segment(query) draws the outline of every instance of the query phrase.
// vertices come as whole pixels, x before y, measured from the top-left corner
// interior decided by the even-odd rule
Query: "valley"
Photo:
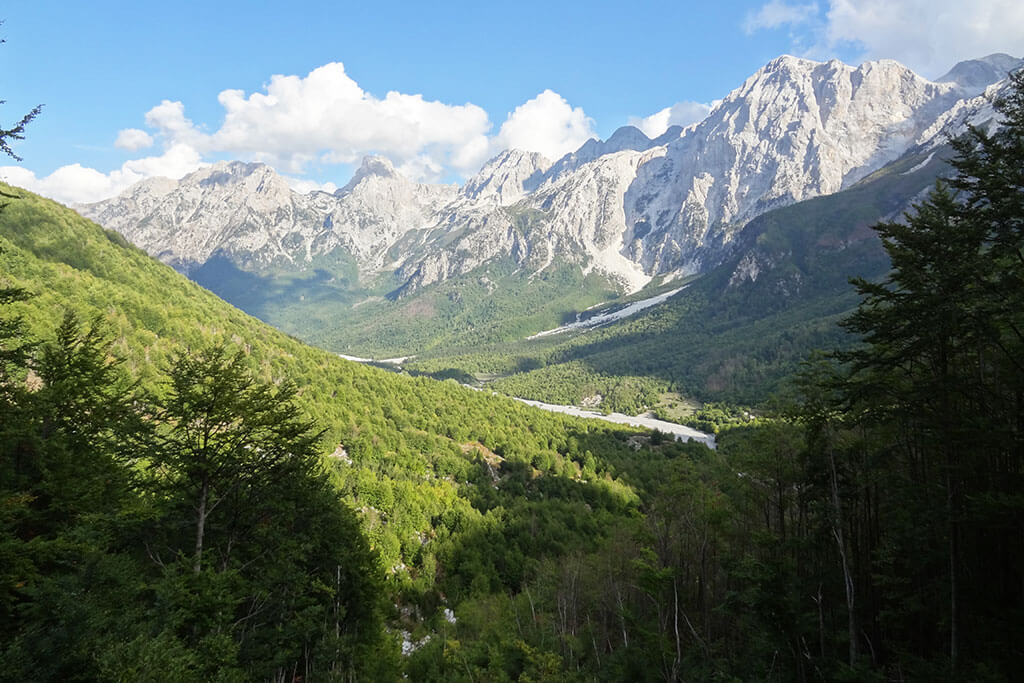
[[[1024,620],[1024,422],[1024,60],[994,54],[960,63],[934,81],[889,58],[853,65],[783,55],[769,61],[686,125],[628,125],[551,158],[528,149],[499,148],[527,105],[463,159],[488,159],[461,183],[430,181],[429,142],[403,164],[367,153],[344,185],[314,188],[276,171],[269,152],[194,164],[177,179],[149,176],[110,199],[68,206],[0,182],[0,655],[6,677],[19,680],[403,681],[1012,680],[1024,664],[1018,633]],[[245,106],[272,108],[308,83],[275,75],[266,95],[224,90],[225,128],[208,134],[167,99],[146,118],[198,146],[245,137]],[[447,105],[394,91],[379,99],[349,82],[358,106],[448,116]],[[480,126],[482,109],[466,103],[448,123]],[[584,115],[547,90],[529,105],[564,105],[579,124]],[[360,115],[359,136],[388,117]],[[340,62],[316,75],[345,76]]]
[[[858,67],[783,57],[766,65],[720,102],[701,123],[651,138],[628,126],[555,161],[517,150],[502,151],[461,187],[410,182],[384,158],[367,157],[348,184],[334,193],[297,194],[267,166],[222,162],[172,182],[149,180],[114,200],[77,207],[82,214],[114,229],[231,303],[313,345],[356,358],[412,358],[408,370],[467,381],[486,376],[492,388],[523,398],[578,404],[587,394],[611,397],[604,409],[641,413],[659,391],[673,390],[701,400],[759,404],[775,391],[811,349],[846,344],[833,324],[856,305],[845,283],[849,277],[879,278],[886,270],[885,254],[867,226],[908,209],[947,169],[945,139],[968,122],[983,123],[993,116],[983,92],[999,72],[983,61],[957,67],[932,84],[893,62],[868,63]],[[569,380],[577,390],[557,389]],[[604,304],[605,317],[590,310]]]

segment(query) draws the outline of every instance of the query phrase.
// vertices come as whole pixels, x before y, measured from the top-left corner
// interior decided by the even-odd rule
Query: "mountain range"
[[[933,152],[969,123],[983,124],[993,116],[989,102],[1005,75],[1024,61],[998,54],[961,63],[932,83],[895,61],[883,60],[852,67],[835,60],[823,63],[784,55],[770,62],[712,107],[705,120],[685,128],[673,127],[653,140],[634,127],[621,128],[605,141],[593,140],[554,162],[538,154],[514,149],[501,152],[461,186],[425,184],[405,178],[383,157],[367,157],[346,186],[334,192],[296,193],[268,165],[221,161],[173,181],[159,177],[143,181],[116,198],[75,208],[252,314],[327,348],[367,355],[390,352],[417,353],[431,348],[507,340],[545,329],[602,300],[708,272],[734,258],[746,242],[737,238],[752,219],[785,206],[850,188],[899,158]],[[510,297],[528,300],[526,310],[518,310]],[[740,261],[750,274],[755,256]],[[932,184],[929,176],[908,199]]]
[[[1021,621],[1022,415],[1020,226],[1024,75],[1014,77],[1009,99],[992,105],[1008,56],[958,64],[948,77],[929,84],[887,62],[852,68],[781,57],[715,108],[705,122],[652,139],[629,127],[555,161],[508,149],[462,187],[414,183],[372,157],[338,193],[296,194],[266,165],[219,163],[178,181],[151,179],[115,201],[92,207],[125,233],[103,228],[57,203],[0,182],[0,567],[0,660],[16,680],[604,680],[1014,680],[1024,657],[1014,635]],[[539,410],[501,394],[687,419],[716,432],[715,449],[618,424]],[[847,369],[809,362],[801,396],[786,396],[784,382],[813,347],[841,351],[857,341],[835,324],[855,310],[864,342]],[[338,356],[348,347],[420,350],[394,373]],[[969,126],[1001,125],[1004,130],[971,146],[946,142]],[[962,190],[960,207],[939,191],[916,203],[945,176]],[[239,309],[262,314],[332,350],[317,349]],[[850,276],[885,297],[859,304]],[[745,404],[694,406],[689,398]],[[190,276],[154,259],[125,235]]]

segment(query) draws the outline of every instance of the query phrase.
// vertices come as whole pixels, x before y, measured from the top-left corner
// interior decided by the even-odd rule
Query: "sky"
[[[621,125],[636,125],[653,137],[671,125],[697,122],[720,99],[780,53],[856,64],[879,58],[897,59],[928,79],[939,77],[958,61],[1000,52],[1024,57],[1024,3],[1019,0],[759,0],[705,3],[645,1],[392,2],[329,2],[257,3],[228,0],[164,3],[35,0],[0,10],[0,100],[0,129],[9,128],[37,103],[45,106],[13,149],[22,160],[0,159],[0,179],[68,203],[100,201],[149,176],[179,177],[211,162],[236,159],[269,163],[299,191],[342,187],[365,155],[385,155],[406,176],[428,182],[461,182],[502,149],[513,147],[539,152],[554,160],[593,137],[606,138]]]

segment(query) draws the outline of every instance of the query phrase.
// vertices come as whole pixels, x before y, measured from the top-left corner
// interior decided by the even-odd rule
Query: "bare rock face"
[[[311,195],[311,199],[318,210],[326,212],[325,221],[331,225],[330,238],[317,245],[316,253],[326,253],[340,246],[348,250],[363,270],[378,271],[385,267],[385,252],[407,232],[432,226],[439,210],[455,197],[458,188],[453,185],[432,185],[415,183],[401,176],[386,158],[368,156],[350,182],[329,199],[322,193]]]
[[[193,172],[172,185],[164,179],[143,181],[116,198],[105,202],[78,207],[80,213],[122,233],[128,239],[151,254],[185,272],[203,264],[216,252],[222,252],[246,269],[277,261],[293,262],[302,249],[297,248],[321,227],[301,196],[295,195],[284,180],[265,165],[236,162],[221,162]]]
[[[343,248],[368,270],[381,268],[383,252],[407,231],[431,223],[436,211],[456,195],[456,186],[415,184],[400,176],[385,158],[368,157],[347,186],[333,195],[321,192],[300,195],[269,167],[258,163],[221,162],[189,174],[177,182],[159,178],[141,182],[112,200],[77,207],[81,214],[119,232],[149,253],[187,273],[219,253],[244,270],[260,270],[270,267],[298,268],[316,256]]]
[[[676,267],[694,273],[711,264],[738,227],[765,211],[819,195],[837,192],[901,155],[939,116],[962,97],[958,85],[929,83],[896,62],[883,60],[853,68],[834,60],[823,64],[787,56],[771,61],[716,106],[705,120],[668,145],[664,156],[643,166],[626,197],[626,225],[645,235],[642,243],[632,245],[632,255],[648,270],[660,271]]]
[[[490,201],[501,206],[513,204],[538,187],[551,163],[548,159],[538,153],[512,149],[504,151],[486,163],[477,174],[466,182],[461,191],[461,196],[471,202],[483,202]]]
[[[624,210],[624,197],[640,166],[664,153],[663,147],[642,151],[624,150],[602,155],[569,173],[564,173],[552,179],[529,198],[528,205],[544,214],[549,228],[545,235],[548,264],[555,258],[563,259],[575,255],[585,271],[596,269],[622,284],[625,290],[635,291],[647,283],[652,277],[629,257],[626,245],[635,238],[627,228]]]
[[[577,151],[566,155],[553,164],[546,174],[546,179],[552,179],[574,171],[584,165],[606,155],[628,150],[637,151],[644,151],[660,144],[665,139],[671,139],[673,135],[677,138],[682,131],[681,127],[675,126],[671,127],[659,140],[652,140],[636,127],[632,126],[625,126],[616,130],[608,140],[604,141],[593,139],[587,140]]]
[[[554,163],[535,153],[508,149],[487,162],[464,186],[420,184],[402,177],[385,158],[367,157],[350,182],[336,193],[297,194],[266,165],[235,162],[214,164],[176,181],[153,179],[141,182],[115,199],[78,207],[82,214],[120,232],[148,252],[188,273],[218,254],[244,270],[301,269],[317,256],[342,252],[354,259],[363,275],[396,272],[406,292],[459,275],[495,259],[510,257],[528,274],[566,263],[603,274],[633,292],[661,273],[699,273],[718,264],[727,254],[735,233],[753,217],[772,209],[846,188],[914,147],[931,145],[992,113],[988,101],[1000,86],[990,85],[1024,62],[1003,54],[959,64],[938,82],[927,81],[896,62],[884,60],[852,67],[833,60],[825,64],[783,55],[772,61],[717,104],[703,122],[684,128],[674,127],[653,141],[633,126],[619,129],[606,141],[592,140]],[[750,264],[738,278],[756,278],[756,264]]]

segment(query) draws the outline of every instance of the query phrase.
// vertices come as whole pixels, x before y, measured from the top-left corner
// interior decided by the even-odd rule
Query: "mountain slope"
[[[786,56],[773,60],[713,107],[705,120],[686,129],[672,128],[654,141],[632,126],[621,128],[606,141],[591,140],[554,163],[538,155],[509,149],[492,159],[462,187],[423,185],[405,179],[384,159],[368,157],[347,186],[334,194],[290,192],[284,180],[260,164],[223,163],[193,173],[175,185],[156,179],[132,188],[120,198],[79,209],[248,311],[298,336],[352,355],[407,355],[445,346],[512,340],[524,326],[529,334],[558,324],[562,315],[598,302],[611,287],[623,295],[636,292],[660,276],[704,274],[733,256],[742,226],[767,211],[847,188],[919,144],[937,144],[983,106],[977,96],[1014,58],[995,55],[956,66],[943,82],[928,82],[898,63],[884,60],[853,67],[834,61],[822,63]],[[533,314],[511,325],[506,316],[521,314],[510,299],[527,298]],[[559,294],[543,284],[553,279],[572,284]],[[437,325],[427,312],[441,309],[450,328]],[[459,323],[458,302],[473,301]]]
[[[237,310],[126,242],[120,234],[99,227],[66,208],[0,183],[5,196],[18,195],[0,213],[0,287],[23,287],[31,298],[2,308],[0,316],[22,315],[34,337],[49,339],[66,309],[104,326],[127,370],[149,391],[164,392],[161,378],[173,353],[185,347],[197,350],[219,341],[244,352],[251,369],[264,381],[294,380],[301,408],[323,428],[324,462],[343,504],[355,509],[388,581],[387,605],[395,605],[389,633],[380,635],[393,651],[374,650],[373,657],[386,670],[412,642],[438,641],[456,631],[454,614],[471,615],[518,594],[545,569],[586,553],[600,553],[615,531],[637,527],[639,499],[658,479],[659,469],[702,446],[668,443],[636,450],[648,441],[639,430],[545,412],[486,392],[473,391],[454,383],[411,377],[369,368],[307,346]],[[457,627],[463,647],[489,652],[495,643],[481,641],[478,629]],[[134,644],[157,648],[163,641],[140,633]],[[5,585],[5,593],[34,589],[36,576],[27,583]],[[6,654],[13,634],[5,634],[0,646]],[[296,552],[305,552],[302,538],[295,538]],[[483,659],[478,667],[502,666]],[[94,623],[75,624],[87,633]],[[141,550],[141,562],[156,562]],[[125,604],[126,610],[140,610],[143,605]]]
[[[119,234],[101,229],[68,209],[5,185],[2,190],[22,195],[0,213],[0,272],[5,285],[24,287],[34,296],[14,306],[37,336],[48,337],[67,308],[86,319],[101,319],[115,339],[114,351],[126,359],[127,367],[151,388],[173,352],[182,347],[199,348],[217,339],[244,349],[258,373],[267,380],[291,379],[300,386],[299,404],[326,429],[323,447],[337,456],[331,462],[341,490],[351,505],[361,508],[367,530],[386,568],[395,569],[400,584],[426,562],[438,562],[445,544],[428,553],[409,539],[442,535],[456,540],[485,520],[488,511],[472,504],[482,485],[496,501],[505,499],[491,475],[505,477],[507,470],[484,462],[473,444],[482,444],[508,461],[508,469],[532,462],[540,476],[527,490],[544,490],[567,509],[588,504],[614,517],[635,505],[636,492],[612,478],[584,486],[565,444],[573,435],[603,462],[626,462],[633,452],[625,444],[630,430],[543,412],[514,401],[466,389],[454,383],[415,379],[363,366],[310,347],[246,315],[125,242]],[[450,597],[458,599],[462,577],[457,567],[448,567]],[[585,538],[568,536],[561,541],[568,545],[591,542],[601,534],[596,531]],[[435,590],[432,577],[417,590]],[[520,503],[504,501],[508,511]],[[454,526],[443,530],[442,517]],[[611,471],[600,463],[597,472]]]
[[[633,257],[657,272],[680,266],[692,274],[715,264],[723,246],[745,222],[767,210],[812,197],[838,191],[899,156],[941,114],[962,97],[956,84],[932,84],[893,61],[867,62],[856,69],[834,60],[824,64],[786,56],[771,61],[715,107],[706,119],[667,147],[666,155],[642,167],[626,199],[626,225],[644,230],[645,238],[633,246]]]
[[[333,195],[321,192],[302,195],[292,191],[284,180],[265,164],[223,161],[187,175],[175,184],[162,178],[144,181],[113,200],[78,207],[82,214],[118,231],[146,251],[186,273],[220,255],[247,272],[263,272],[273,268],[302,271],[315,257],[340,251],[370,271],[382,268],[383,253],[406,231],[426,225],[437,209],[455,196],[455,187],[414,184],[397,173],[388,160],[378,157],[367,157],[348,184]]]
[[[760,403],[781,386],[813,348],[839,348],[853,343],[835,323],[856,306],[857,298],[847,279],[851,277],[879,278],[889,270],[888,258],[870,225],[897,216],[949,169],[943,160],[952,154],[946,147],[910,153],[847,190],[771,211],[751,221],[737,237],[734,255],[658,306],[602,328],[497,346],[468,354],[417,359],[407,367],[420,371],[507,376],[490,384],[497,390],[541,400],[577,403],[598,393],[605,397],[603,407],[614,409],[641,404],[665,389],[702,399]]]

